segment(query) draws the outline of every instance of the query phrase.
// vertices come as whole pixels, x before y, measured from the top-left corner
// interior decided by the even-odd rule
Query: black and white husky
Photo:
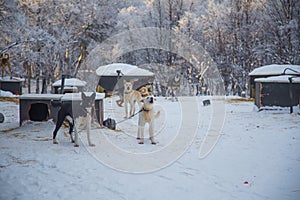
[[[77,147],[79,146],[78,141],[78,131],[76,130],[74,131],[75,133],[75,141],[73,138],[72,134],[74,129],[76,119],[75,121],[74,117],[80,116],[84,117],[85,125],[86,123],[87,134],[88,144],[91,146],[95,146],[95,145],[91,143],[90,136],[91,123],[92,115],[94,111],[94,105],[96,93],[92,93],[92,95],[90,96],[86,96],[82,91],[81,96],[82,100],[79,107],[73,108],[72,103],[73,102],[54,103],[53,101],[52,104],[54,106],[59,106],[61,107],[58,113],[57,121],[56,126],[53,132],[53,144],[58,144],[56,137],[58,131],[64,122],[65,121],[67,121],[69,125],[69,132],[71,139],[72,143],[75,143],[74,146]]]

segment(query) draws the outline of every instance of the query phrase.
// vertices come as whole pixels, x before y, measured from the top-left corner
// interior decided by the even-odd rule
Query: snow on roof
[[[289,83],[289,78],[292,77],[293,77],[292,79],[292,83],[300,83],[300,76],[298,77],[299,76],[283,75],[281,76],[274,76],[266,78],[257,78],[253,81],[258,82],[264,82],[281,83]]]
[[[63,101],[76,101],[76,100],[80,101],[81,99],[81,93],[66,93],[66,95],[65,93],[61,99]],[[95,100],[97,100],[104,99],[105,95],[104,93],[100,93],[96,92],[96,95]],[[85,92],[83,93],[87,96],[91,96],[93,92]]]
[[[69,79],[65,79],[65,86],[82,86],[82,87],[86,85],[86,82],[78,79],[76,78],[67,78]],[[59,80],[55,82],[54,81],[53,86],[61,86],[61,80]]]
[[[60,100],[62,98],[63,94],[24,94],[20,96],[19,95],[19,99],[31,99],[48,100],[50,99],[55,100]]]
[[[121,70],[121,74],[119,75],[126,76],[154,76],[154,73],[151,72],[147,70],[139,68],[136,66],[128,64],[122,63],[112,63],[114,64],[104,65],[106,66],[101,66],[96,70],[96,74],[99,76],[116,76],[118,75],[117,70]]]
[[[12,78],[11,80],[9,76],[6,76],[2,78],[0,76],[0,80],[2,81],[17,82],[21,82],[26,80],[24,78],[12,77]]]
[[[260,67],[255,69],[250,73],[249,74],[250,76],[271,75],[283,75],[284,70],[287,69],[286,72],[285,70],[285,74],[292,75],[296,74],[300,74],[300,65],[283,65],[271,64],[273,65],[268,65]],[[294,72],[295,71],[299,72],[298,73]],[[293,69],[291,70],[289,70],[290,69]],[[287,68],[290,68],[288,69]]]

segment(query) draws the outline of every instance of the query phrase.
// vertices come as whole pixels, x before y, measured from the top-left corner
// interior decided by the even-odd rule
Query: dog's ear
[[[82,101],[84,99],[86,99],[86,96],[83,91],[81,94]]]
[[[131,82],[132,86],[135,82],[135,80],[130,80],[130,84]]]
[[[123,84],[125,85],[126,84],[126,80],[123,80]]]
[[[96,93],[94,91],[91,96],[92,99],[95,99],[96,95]]]

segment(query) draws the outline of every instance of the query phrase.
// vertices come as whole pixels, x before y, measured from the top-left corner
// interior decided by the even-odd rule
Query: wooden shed
[[[286,75],[280,76],[274,76],[266,78],[257,78],[253,81],[255,81],[255,105],[259,108],[267,106],[273,106],[290,107],[299,105],[300,101],[300,76]]]
[[[128,81],[132,80],[136,80],[135,84],[134,85],[134,89],[135,89],[153,82],[155,77],[155,74],[147,70],[139,68],[139,67],[133,65],[122,63],[115,63],[107,65],[103,66],[100,66],[96,71],[97,76],[99,76],[98,86],[97,87],[97,91],[100,92],[110,93],[115,90],[122,90],[123,84],[123,80],[127,80]]]
[[[283,65],[271,64],[273,65],[268,65],[260,67],[255,69],[250,73],[249,72],[250,81],[249,86],[250,84],[250,97],[253,98],[255,97],[255,82],[254,80],[258,78],[264,78],[276,76],[287,75],[299,75],[300,71],[300,66],[298,65]]]

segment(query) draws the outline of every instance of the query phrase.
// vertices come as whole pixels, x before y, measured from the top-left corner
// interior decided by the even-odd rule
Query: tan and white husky
[[[125,118],[127,118],[133,116],[135,112],[135,106],[137,102],[139,106],[140,109],[141,105],[141,99],[142,97],[140,92],[135,90],[133,90],[134,81],[132,80],[128,82],[125,80],[123,81],[124,87],[124,100],[125,114]],[[128,103],[130,108],[129,113],[128,112]]]

